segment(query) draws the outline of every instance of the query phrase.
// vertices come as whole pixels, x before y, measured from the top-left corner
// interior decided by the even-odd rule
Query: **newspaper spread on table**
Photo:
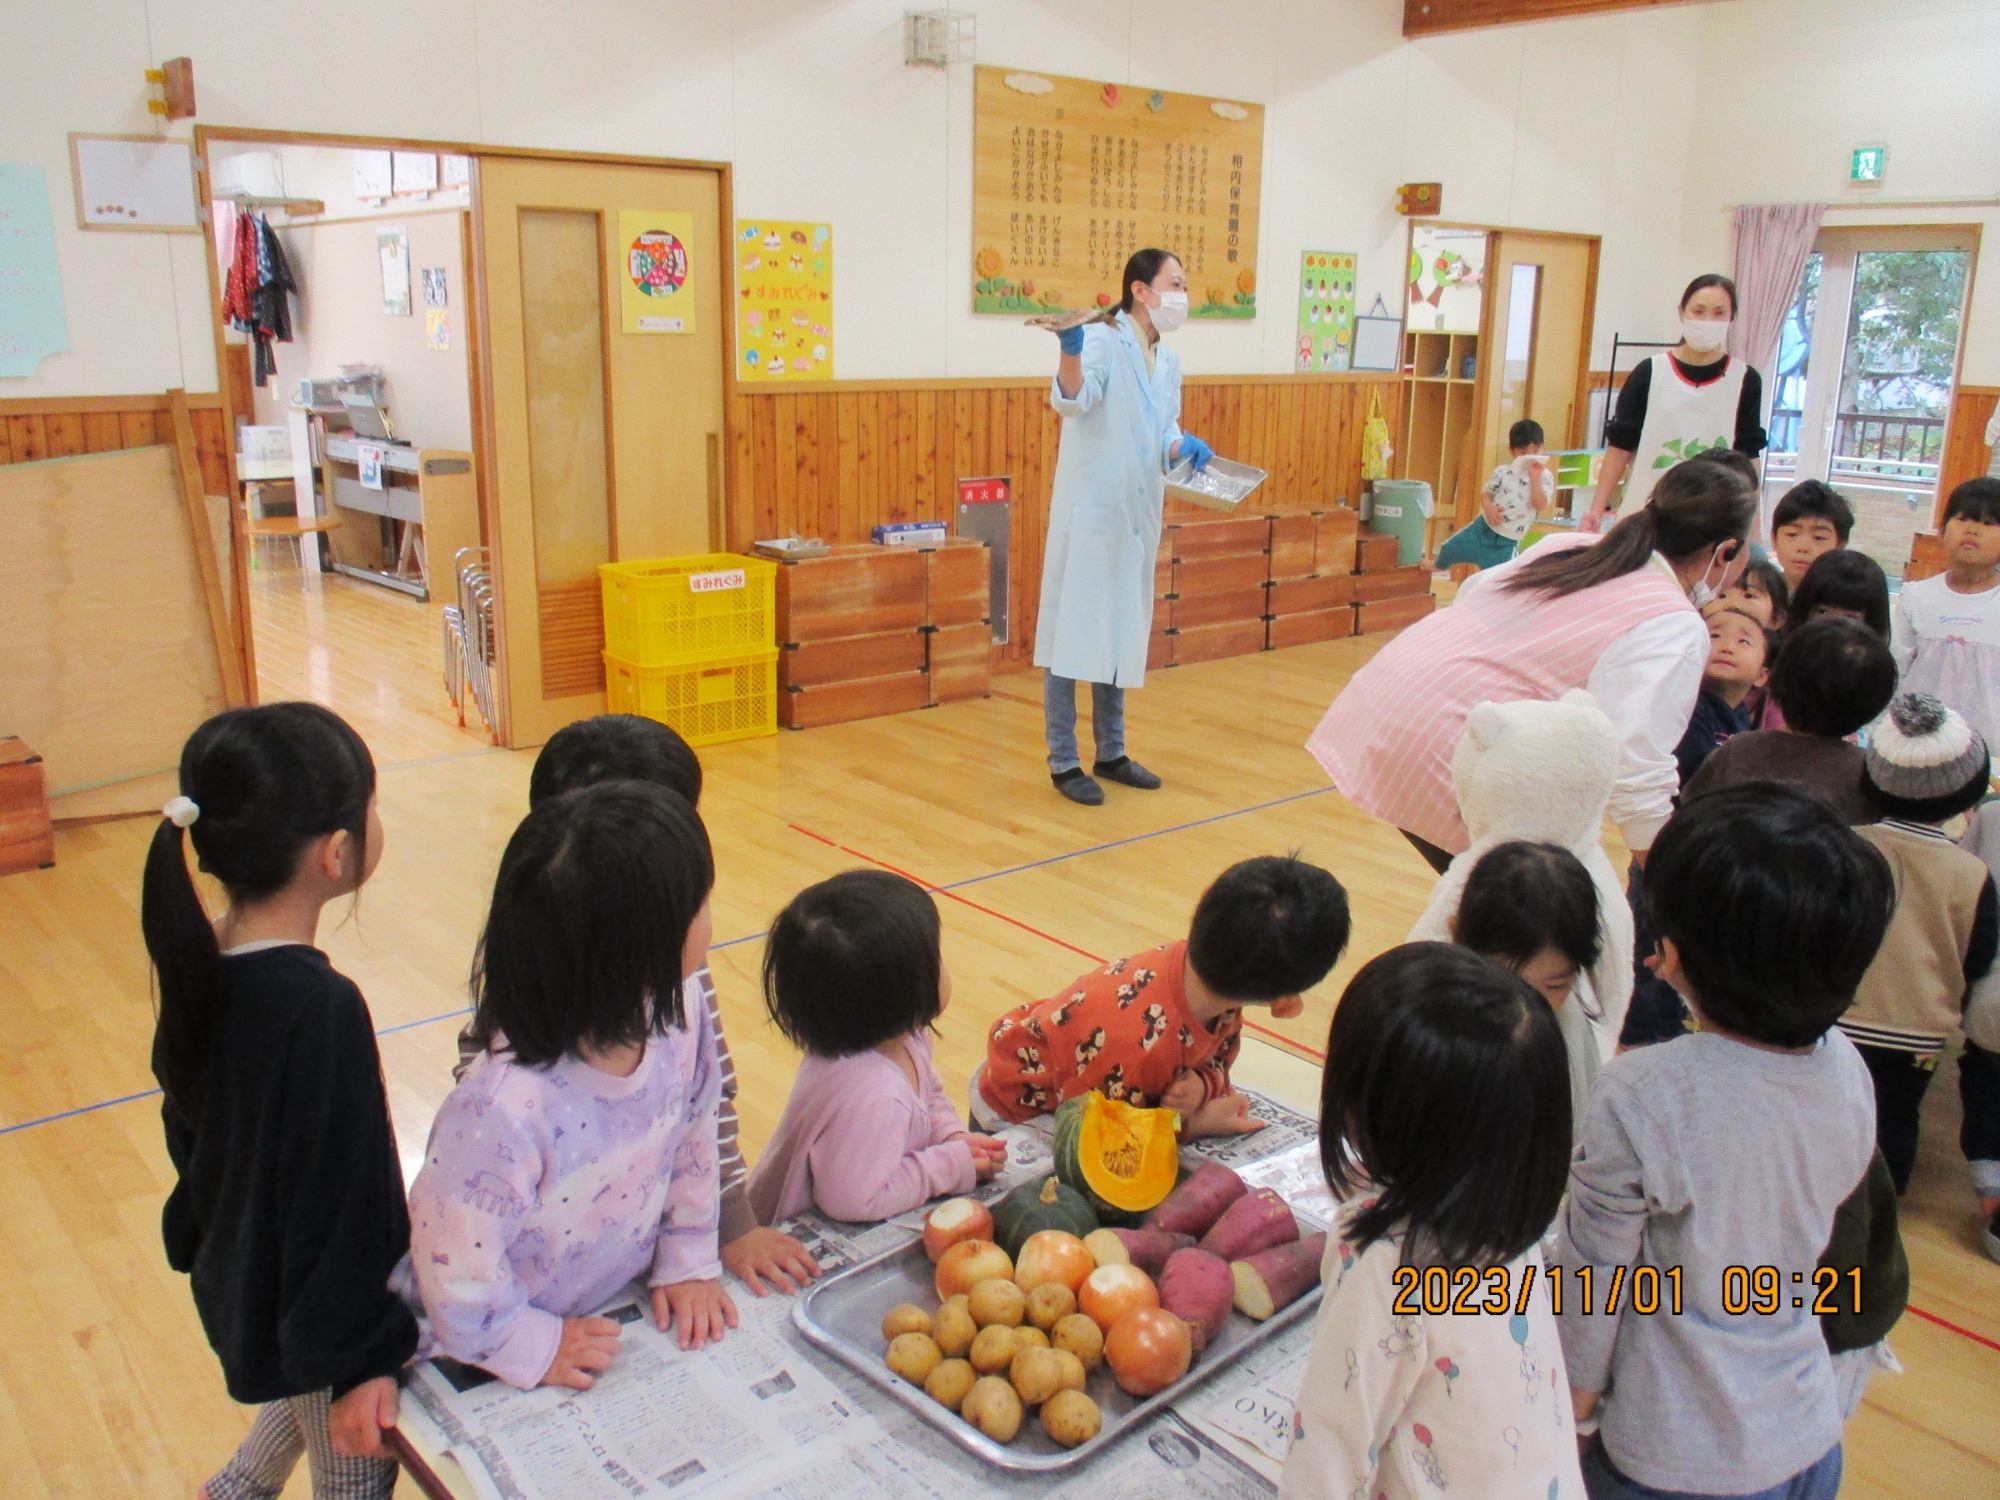
[[[762,1299],[731,1283],[741,1324],[710,1349],[684,1352],[657,1330],[638,1287],[606,1310],[625,1325],[618,1359],[588,1393],[549,1388],[524,1393],[449,1360],[417,1366],[406,1394],[484,1500],[618,1500],[755,1495],[805,1500],[949,1500],[1014,1492],[1080,1500],[1159,1500],[1162,1495],[1211,1500],[1262,1500],[1272,1494],[1313,1325],[1304,1321],[1067,1477],[1011,1476],[992,1469],[834,1363],[821,1363],[792,1325],[792,1298],[775,1293]],[[1304,1198],[1317,1183],[1315,1122],[1254,1094],[1253,1110],[1268,1126],[1248,1136],[1193,1144],[1188,1151],[1238,1164],[1247,1180]],[[893,1248],[920,1230],[921,1213],[875,1225],[836,1224],[809,1213],[787,1225],[829,1273]],[[1048,1132],[1031,1126],[1010,1128],[1008,1165],[979,1195],[988,1199],[1051,1170]],[[1306,1203],[1302,1215],[1320,1219],[1317,1205]]]

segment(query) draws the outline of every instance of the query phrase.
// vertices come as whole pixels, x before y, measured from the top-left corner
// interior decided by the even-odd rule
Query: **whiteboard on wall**
[[[199,231],[193,143],[150,136],[72,134],[69,135],[78,222],[81,229],[194,233]]]

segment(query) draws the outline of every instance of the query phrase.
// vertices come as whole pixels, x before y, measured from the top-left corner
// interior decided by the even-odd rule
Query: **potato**
[[[970,1363],[963,1359],[947,1359],[938,1364],[924,1383],[924,1391],[932,1399],[955,1411],[959,1409],[976,1380],[977,1375]]]
[[[993,1325],[980,1331],[970,1347],[969,1358],[975,1370],[984,1375],[994,1375],[1005,1371],[1020,1348],[1018,1336],[1014,1329],[1001,1325]]]
[[[1101,1414],[1095,1402],[1079,1389],[1065,1389],[1050,1398],[1042,1407],[1040,1421],[1046,1434],[1064,1448],[1075,1448],[1097,1436],[1102,1426]]]
[[[1039,1406],[1062,1389],[1063,1365],[1053,1349],[1026,1347],[1017,1353],[1009,1368],[1009,1379],[1023,1403],[1029,1406]]]
[[[900,1334],[890,1342],[885,1358],[886,1366],[913,1385],[923,1386],[943,1357],[938,1345],[928,1334],[915,1332]]]
[[[971,1289],[968,1306],[975,1323],[981,1328],[996,1326],[1017,1327],[1025,1320],[1027,1303],[1026,1293],[1012,1281],[994,1278],[980,1282]]]
[[[882,1330],[885,1340],[892,1340],[904,1333],[919,1333],[928,1334],[932,1332],[932,1316],[915,1304],[902,1304],[890,1310],[883,1319]]]
[[[1081,1313],[1069,1315],[1058,1321],[1050,1334],[1052,1346],[1056,1349],[1068,1351],[1080,1361],[1086,1372],[1096,1369],[1103,1357],[1104,1334],[1095,1322]]]
[[[1049,1282],[1036,1287],[1027,1297],[1027,1319],[1035,1328],[1045,1331],[1052,1329],[1059,1320],[1077,1310],[1076,1295],[1071,1289],[1059,1282]]]
[[[1031,1325],[1024,1325],[1014,1331],[1019,1345],[1023,1349],[1030,1347],[1051,1348],[1052,1346],[1046,1332]]]
[[[1010,1442],[1018,1432],[1023,1416],[1023,1405],[1009,1382],[997,1376],[989,1375],[976,1381],[961,1407],[961,1415],[983,1434],[1001,1443]]]
[[[944,1355],[951,1358],[963,1358],[970,1348],[979,1329],[967,1307],[967,1300],[963,1295],[951,1299],[942,1306],[932,1320],[932,1335]]]
[[[1075,1354],[1067,1350],[1053,1350],[1062,1368],[1061,1389],[1081,1392],[1087,1387],[1087,1377],[1084,1366]]]

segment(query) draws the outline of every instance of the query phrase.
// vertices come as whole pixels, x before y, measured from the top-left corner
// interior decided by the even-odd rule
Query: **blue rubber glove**
[[[1183,434],[1179,444],[1181,458],[1192,460],[1193,469],[1200,472],[1214,457],[1214,451],[1206,442],[1191,434]]]
[[[1058,334],[1059,347],[1063,355],[1081,355],[1085,341],[1085,326],[1079,325],[1061,330]]]

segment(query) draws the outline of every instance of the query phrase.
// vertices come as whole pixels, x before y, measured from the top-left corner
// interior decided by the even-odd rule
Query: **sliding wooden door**
[[[1532,418],[1543,426],[1549,450],[1581,446],[1588,405],[1588,361],[1595,300],[1598,241],[1593,237],[1505,229],[1493,234],[1486,276],[1487,334],[1481,339],[1483,412],[1480,479],[1508,457],[1508,431],[1515,421]]]
[[[477,273],[486,360],[487,435],[499,622],[502,741],[515,748],[537,745],[565,724],[604,710],[599,563],[711,551],[719,539],[727,260],[721,171],[480,155],[475,178]],[[637,273],[651,289],[626,310],[623,295]]]

